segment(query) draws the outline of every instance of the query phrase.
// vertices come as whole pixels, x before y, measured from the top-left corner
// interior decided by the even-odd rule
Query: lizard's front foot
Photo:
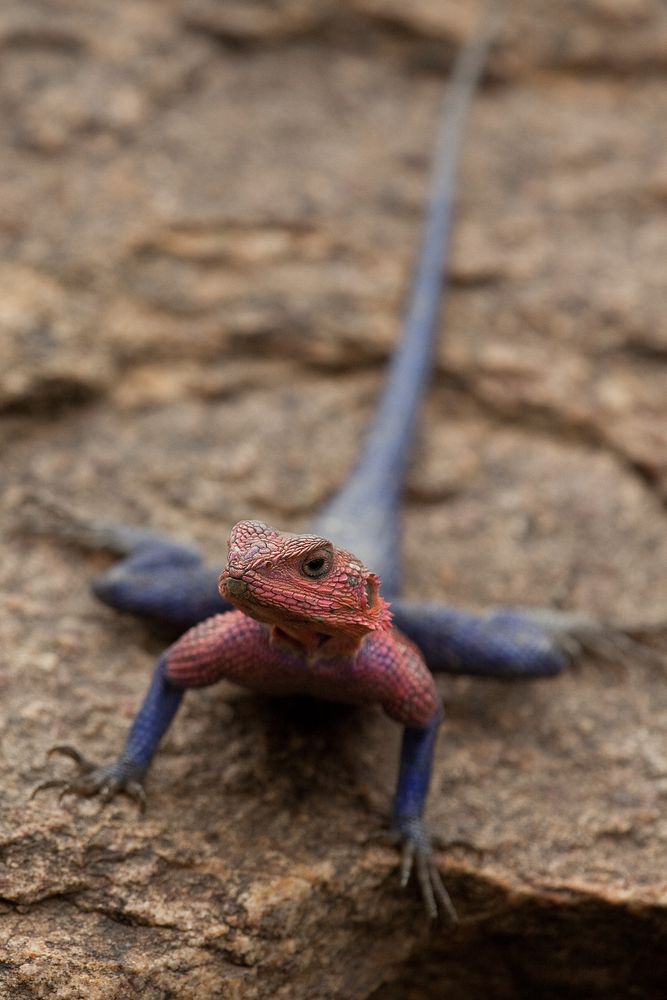
[[[409,819],[399,819],[395,821],[393,830],[390,836],[394,843],[399,843],[402,849],[401,866],[401,887],[406,887],[412,872],[415,872],[423,902],[429,918],[435,919],[440,911],[445,911],[452,923],[458,923],[458,916],[435,863],[433,840],[426,824],[421,817]]]
[[[118,794],[123,793],[136,801],[143,813],[146,799],[143,783],[147,769],[121,757],[110,765],[99,766],[88,760],[74,747],[67,745],[57,745],[50,749],[49,754],[59,753],[72,759],[79,767],[79,775],[72,780],[62,779],[54,779],[43,782],[33,790],[31,798],[38,792],[50,788],[61,788],[61,797],[67,794],[74,794],[87,797],[99,795],[103,802],[108,802]]]

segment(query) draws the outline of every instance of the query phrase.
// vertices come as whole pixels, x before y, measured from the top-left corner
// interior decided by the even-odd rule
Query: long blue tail
[[[457,176],[464,129],[470,104],[476,90],[496,28],[497,18],[487,16],[477,34],[461,51],[454,66],[443,104],[438,127],[430,197],[427,208],[423,241],[400,341],[389,367],[388,377],[360,459],[349,479],[314,521],[312,529],[360,556],[382,578],[385,596],[397,596],[400,586],[400,510],[403,490],[421,400],[432,369],[436,338],[445,290]]]

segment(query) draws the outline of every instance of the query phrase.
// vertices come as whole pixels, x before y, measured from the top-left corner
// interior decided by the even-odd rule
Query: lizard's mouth
[[[235,576],[231,576],[226,570],[219,576],[218,589],[222,597],[227,599],[240,610],[252,616],[257,604],[253,590],[245,580]]]
[[[226,570],[219,576],[218,587],[221,596],[231,601],[237,608],[253,617],[257,617],[266,606],[258,598],[252,587],[247,581],[232,575]]]
[[[271,624],[279,624],[289,622],[305,626],[309,621],[308,616],[297,614],[288,610],[284,606],[265,601],[258,595],[250,583],[232,575],[226,570],[219,576],[218,587],[221,596],[229,600],[240,610],[256,620]]]

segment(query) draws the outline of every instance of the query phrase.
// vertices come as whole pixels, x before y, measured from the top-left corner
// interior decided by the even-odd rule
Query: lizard
[[[610,641],[605,627],[583,616],[546,609],[497,608],[480,615],[437,604],[420,605],[400,600],[400,508],[419,404],[430,375],[443,300],[461,142],[468,110],[482,75],[496,25],[490,17],[457,57],[441,112],[423,243],[402,332],[361,458],[344,486],[315,519],[308,534],[291,534],[250,519],[232,527],[227,564],[222,573],[205,565],[198,550],[147,530],[66,516],[59,532],[90,547],[108,550],[123,558],[91,583],[97,597],[115,608],[169,624],[184,633],[159,657],[151,683],[118,759],[97,766],[70,744],[51,748],[75,761],[80,773],[74,778],[45,780],[34,791],[59,786],[63,794],[98,795],[106,802],[122,791],[145,806],[144,782],[150,765],[187,689],[210,685],[223,678],[265,694],[305,694],[336,701],[380,704],[389,716],[404,726],[391,828],[402,848],[401,883],[405,887],[414,869],[429,918],[442,910],[455,922],[456,912],[436,866],[433,843],[424,816],[436,738],[444,712],[433,674],[444,672],[508,678],[548,677],[560,673],[583,644]]]

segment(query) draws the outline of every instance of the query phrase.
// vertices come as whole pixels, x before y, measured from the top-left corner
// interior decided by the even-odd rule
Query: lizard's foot
[[[31,799],[40,791],[52,788],[61,788],[60,798],[69,793],[87,797],[98,795],[106,803],[120,793],[124,793],[138,803],[141,811],[145,811],[146,799],[143,783],[146,769],[121,757],[112,764],[101,766],[89,761],[74,747],[67,745],[56,745],[49,750],[49,754],[59,753],[72,759],[79,767],[79,775],[73,779],[53,779],[41,783],[32,791]]]
[[[88,551],[104,551],[120,557],[126,557],[148,551],[160,553],[168,552],[167,558],[170,563],[176,562],[174,553],[178,553],[178,562],[200,563],[199,553],[189,545],[164,538],[153,531],[105,521],[77,513],[49,494],[24,491],[20,494],[18,522],[19,530],[30,534],[51,536]]]
[[[22,530],[33,534],[54,536],[69,544],[77,545],[87,549],[102,549],[107,547],[105,538],[100,536],[98,526],[92,518],[88,519],[72,510],[49,494],[23,491],[20,498],[20,508],[19,523]]]
[[[652,647],[650,640],[666,636],[667,622],[640,623],[629,626],[609,624],[587,616],[553,609],[526,608],[520,610],[521,615],[540,627],[554,640],[562,651],[573,661],[583,652],[611,662],[618,662],[624,659],[634,660],[652,666],[658,665],[663,661],[659,649]]]
[[[434,855],[434,847],[438,842],[430,833],[422,818],[398,821],[397,828],[374,835],[372,839],[379,840],[401,847],[401,868],[400,879],[402,888],[406,887],[413,871],[415,872],[424,905],[430,919],[435,919],[441,911],[445,911],[452,923],[458,923],[458,915],[436,865]]]

